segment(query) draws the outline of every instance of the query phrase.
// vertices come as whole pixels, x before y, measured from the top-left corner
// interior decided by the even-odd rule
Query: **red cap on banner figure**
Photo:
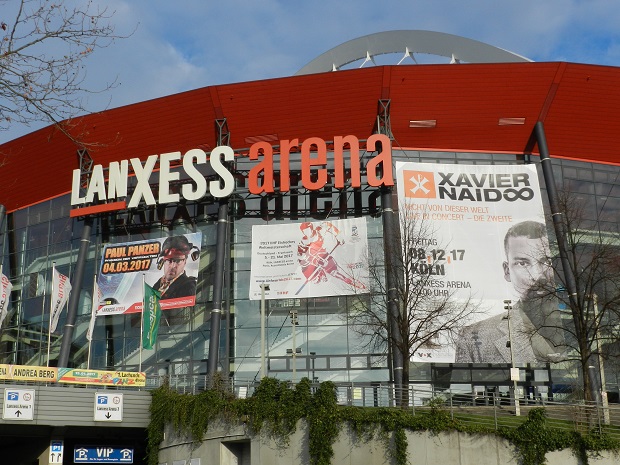
[[[164,269],[163,276],[152,286],[161,293],[162,299],[167,299],[186,296],[195,295],[196,287],[196,277],[186,276],[185,267],[189,256],[194,262],[199,258],[200,252],[198,247],[189,242],[185,236],[180,235],[166,238],[162,246],[160,256],[157,263],[157,269]]]

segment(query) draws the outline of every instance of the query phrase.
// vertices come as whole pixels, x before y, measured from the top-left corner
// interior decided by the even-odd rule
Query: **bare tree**
[[[352,320],[354,329],[374,351],[397,353],[403,361],[402,389],[397,392],[397,405],[406,407],[409,402],[408,392],[409,380],[409,361],[417,352],[426,352],[454,342],[461,328],[471,322],[472,318],[482,310],[473,297],[457,298],[454,290],[445,287],[442,280],[447,257],[429,251],[446,250],[438,243],[430,222],[422,219],[416,212],[400,210],[399,236],[383,238],[387,249],[393,248],[398,252],[384,258],[383,251],[371,248],[368,254],[370,293],[358,296],[356,307],[349,316]],[[386,274],[392,275],[392,293],[387,287]],[[390,302],[389,295],[394,295],[396,302]],[[389,310],[395,303],[397,312]]]
[[[41,121],[56,125],[62,131],[69,135],[66,129],[60,122],[86,111],[82,99],[85,92],[100,92],[111,89],[112,83],[102,89],[84,89],[85,69],[84,60],[97,49],[107,46],[116,38],[113,27],[108,23],[112,15],[105,9],[99,9],[91,2],[78,2],[76,6],[68,6],[63,1],[29,0],[1,1],[0,28],[0,130],[6,130],[13,124],[28,124]]]
[[[613,212],[613,222],[605,222],[601,212],[591,203],[575,194],[560,192],[558,202],[562,212],[561,217],[566,235],[565,239],[568,270],[562,264],[558,250],[552,251],[548,261],[554,272],[555,282],[539,282],[536,290],[541,299],[555,298],[559,303],[559,307],[564,309],[564,321],[559,328],[566,333],[565,342],[567,348],[562,359],[563,363],[574,364],[582,384],[583,393],[586,400],[597,400],[601,380],[598,361],[614,359],[610,366],[615,366],[620,355],[618,347],[620,339],[620,234],[617,228],[617,212]],[[548,321],[540,321],[537,330],[538,334],[558,326]],[[605,224],[613,225],[613,229],[603,230]],[[569,292],[574,283],[574,293]]]

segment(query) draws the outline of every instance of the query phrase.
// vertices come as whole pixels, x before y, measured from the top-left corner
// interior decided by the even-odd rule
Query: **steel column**
[[[63,332],[63,336],[58,361],[58,367],[68,367],[71,346],[77,313],[80,294],[88,252],[93,221],[93,217],[85,217],[80,246],[75,271],[71,281],[72,291],[69,297],[67,316]]]
[[[215,261],[213,306],[211,313],[210,335],[207,374],[208,373],[211,382],[217,370],[219,359],[219,348],[221,324],[224,283],[228,281],[224,279],[226,271],[226,252],[229,247],[228,222],[228,198],[219,201],[217,232],[216,233],[216,252]],[[230,135],[226,120],[226,118],[216,119],[217,146],[229,145]]]
[[[571,232],[567,230],[567,226],[562,217],[566,214],[561,211],[559,204],[551,160],[547,144],[543,123],[540,121],[535,124],[535,135],[539,149],[541,164],[548,195],[553,223],[555,232],[568,295],[577,338],[582,338],[582,330],[577,313],[575,310],[582,299],[579,298],[577,284],[569,261],[567,235]],[[598,393],[595,385],[596,377],[590,381],[592,400],[597,399]]]

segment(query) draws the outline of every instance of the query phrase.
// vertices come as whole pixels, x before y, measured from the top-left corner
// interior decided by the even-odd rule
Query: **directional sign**
[[[123,447],[125,448],[102,446],[76,446],[74,450],[74,463],[125,463],[132,464],[134,452],[132,448]]]
[[[123,399],[123,394],[119,393],[105,393],[97,392],[95,395],[95,400],[94,421],[107,421],[118,422],[122,421]]]
[[[62,440],[52,440],[50,443],[50,449],[48,461],[49,465],[62,464],[63,462],[63,458],[64,444]]]
[[[3,419],[8,420],[33,420],[34,412],[34,404],[35,390],[29,390],[9,388],[5,388],[4,402],[3,407]]]

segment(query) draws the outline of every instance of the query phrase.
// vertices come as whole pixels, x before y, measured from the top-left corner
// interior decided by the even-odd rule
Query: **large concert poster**
[[[201,241],[201,232],[153,239],[106,245],[102,253],[102,258],[97,282],[102,298],[96,315],[123,314],[141,312],[144,289],[143,281],[161,293],[160,303],[162,310],[196,305],[196,288],[199,265]]]
[[[401,221],[416,223],[424,234],[414,239],[415,244],[405,245],[418,251],[418,262],[411,272],[426,277],[424,293],[430,298],[440,299],[445,296],[460,302],[470,298],[479,310],[463,328],[461,345],[442,341],[433,347],[421,350],[412,358],[416,361],[510,363],[510,354],[504,300],[510,300],[515,311],[511,313],[513,320],[513,335],[526,344],[525,335],[517,335],[520,319],[526,319],[521,311],[525,294],[543,268],[541,263],[548,258],[548,243],[537,171],[534,165],[486,165],[430,164],[398,162],[396,166],[399,213]],[[534,356],[524,348],[525,359]]]

